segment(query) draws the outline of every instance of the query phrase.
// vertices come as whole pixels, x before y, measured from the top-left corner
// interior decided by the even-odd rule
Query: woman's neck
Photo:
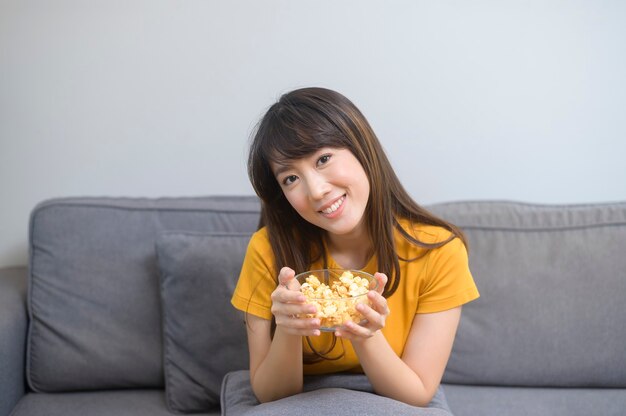
[[[373,245],[370,239],[369,234],[365,228],[359,232],[351,233],[348,235],[337,235],[327,234],[327,247],[331,256],[339,266],[345,269],[360,269],[364,268],[373,254]]]

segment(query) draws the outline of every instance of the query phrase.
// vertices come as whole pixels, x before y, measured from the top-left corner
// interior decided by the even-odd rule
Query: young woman
[[[246,312],[252,389],[260,402],[272,401],[302,392],[303,374],[321,374],[337,372],[364,372],[377,394],[417,406],[426,406],[437,390],[450,354],[463,305],[479,296],[469,269],[464,236],[458,228],[434,216],[414,202],[401,185],[369,123],[352,102],[337,92],[320,88],[304,88],[285,94],[267,112],[259,124],[250,149],[248,168],[250,180],[262,203],[261,228],[252,236],[232,302],[235,307]],[[372,307],[360,304],[359,309],[366,320],[362,325],[350,322],[332,333],[320,332],[320,319],[297,317],[315,311],[305,300],[294,277],[296,273],[323,268],[357,269],[374,274],[379,288],[368,293]]]

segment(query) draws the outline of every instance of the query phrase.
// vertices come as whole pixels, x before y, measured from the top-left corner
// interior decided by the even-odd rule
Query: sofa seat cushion
[[[543,388],[521,387],[500,387],[457,385],[445,384],[444,388],[449,406],[455,416],[499,416],[503,415],[512,416],[544,415],[559,416],[585,416],[592,415],[615,416],[623,416],[626,408],[626,389],[580,388]]]
[[[87,415],[92,416],[106,415],[127,416],[139,416],[143,415],[150,416],[173,416],[166,408],[164,390],[119,390],[115,391],[68,393],[30,393],[23,397],[10,416],[70,416],[74,415],[81,416]],[[196,415],[212,416],[221,414],[218,406],[209,412]]]

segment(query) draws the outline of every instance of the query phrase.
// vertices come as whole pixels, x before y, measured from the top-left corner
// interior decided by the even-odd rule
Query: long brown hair
[[[370,182],[370,195],[365,212],[367,227],[377,260],[377,270],[388,275],[388,281],[383,293],[385,297],[391,296],[397,288],[400,281],[400,262],[413,260],[399,258],[395,250],[394,229],[415,245],[428,249],[440,247],[457,236],[466,244],[463,233],[455,226],[435,216],[419,205],[411,198],[399,181],[377,137],[364,116],[352,102],[337,92],[322,88],[302,88],[283,95],[271,106],[259,123],[251,143],[248,161],[248,172],[253,188],[261,200],[262,209],[259,227],[267,226],[269,239],[275,258],[276,272],[286,265],[299,273],[308,270],[312,263],[322,258],[327,263],[323,244],[324,230],[304,220],[291,206],[284,195],[270,167],[270,161],[277,162],[305,157],[324,147],[345,148],[351,151],[363,167]],[[452,232],[450,239],[432,244],[423,242],[408,233],[397,221],[403,217],[414,223],[440,226]]]

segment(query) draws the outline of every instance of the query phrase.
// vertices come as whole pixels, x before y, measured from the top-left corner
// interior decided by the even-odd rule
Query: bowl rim
[[[355,269],[331,268],[327,268],[323,269],[314,269],[299,273],[293,277],[300,282],[299,278],[303,276],[309,277],[308,276],[317,272],[339,272],[336,277],[339,278],[346,271],[353,273],[366,276],[370,282],[370,287],[373,280],[375,286],[369,288],[368,292],[356,296],[344,297],[339,297],[327,299],[328,298],[308,298],[308,300],[323,301],[333,301],[342,300],[346,301],[352,299],[356,299],[360,297],[365,296],[372,290],[377,290],[379,284],[377,279],[371,274],[367,272],[361,270]]]

